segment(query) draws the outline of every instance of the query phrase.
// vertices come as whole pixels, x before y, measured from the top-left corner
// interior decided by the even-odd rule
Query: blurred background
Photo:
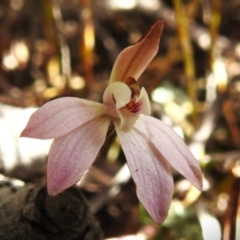
[[[0,178],[11,177],[26,182],[41,183],[45,182],[47,154],[51,141],[44,141],[28,139],[19,139],[19,134],[26,124],[31,114],[40,106],[53,99],[65,96],[73,96],[101,102],[103,92],[107,85],[112,66],[119,53],[126,47],[136,42],[151,26],[159,18],[164,19],[165,25],[158,54],[150,64],[139,80],[140,85],[145,87],[151,99],[152,115],[170,125],[186,142],[200,164],[204,175],[204,189],[201,194],[186,180],[173,169],[175,184],[174,196],[167,220],[160,226],[154,223],[139,203],[136,196],[135,187],[128,170],[125,159],[115,134],[109,135],[94,164],[78,184],[87,197],[104,233],[105,239],[132,239],[141,240],[154,239],[173,240],[178,239],[185,240],[193,239],[197,240],[240,239],[240,27],[240,0],[70,0],[0,0],[0,7]]]

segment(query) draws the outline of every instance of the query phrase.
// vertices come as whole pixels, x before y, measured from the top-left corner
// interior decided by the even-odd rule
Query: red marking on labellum
[[[140,101],[136,102],[130,101],[126,106],[129,110],[129,111],[133,113],[137,113],[139,111],[142,104]]]
[[[116,102],[116,101],[113,94],[112,93],[112,98],[114,102],[115,104]]]

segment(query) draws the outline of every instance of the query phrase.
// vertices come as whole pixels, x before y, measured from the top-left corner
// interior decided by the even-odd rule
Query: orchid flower
[[[157,53],[161,34],[163,29],[163,20],[158,20],[142,38],[134,45],[127,48],[120,53],[114,65],[110,78],[110,82],[103,95],[103,104],[73,97],[64,97],[48,102],[33,113],[26,127],[21,133],[21,137],[26,137],[42,139],[54,139],[49,152],[47,167],[47,189],[49,194],[54,196],[78,181],[94,161],[105,140],[110,123],[114,125],[133,179],[136,185],[137,196],[155,222],[162,223],[167,216],[173,193],[173,179],[170,166],[176,169],[200,190],[202,189],[202,175],[199,165],[181,138],[169,127],[159,120],[150,116],[150,105],[148,95],[145,89],[139,87],[137,80],[150,62]]]

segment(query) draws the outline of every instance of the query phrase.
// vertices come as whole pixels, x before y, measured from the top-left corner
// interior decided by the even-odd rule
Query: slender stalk
[[[182,3],[182,0],[173,0],[174,4],[177,25],[180,42],[182,48],[183,54],[185,71],[187,83],[187,88],[188,94],[193,101],[194,104],[196,101],[196,95],[195,74],[195,68],[194,63],[193,52],[190,38],[188,24],[188,20],[184,6]]]
[[[68,44],[67,45],[66,35],[64,31],[64,23],[61,10],[57,1],[56,0],[52,0],[52,12],[55,23],[58,33],[58,39],[60,47],[61,57],[61,67],[62,75],[69,79],[70,76],[72,71],[71,68],[71,63],[70,50]]]
[[[212,0],[212,9],[210,22],[209,29],[211,39],[210,52],[210,65],[212,70],[214,62],[214,61],[217,56],[218,52],[217,51],[217,41],[219,33],[219,28],[221,21],[221,14],[222,0]]]
[[[81,11],[81,19],[83,28],[82,31],[82,35],[80,51],[81,58],[83,62],[84,76],[86,80],[86,84],[89,91],[93,87],[94,77],[93,71],[94,57],[95,37],[94,25],[93,21],[92,4],[91,0],[79,0],[80,3],[82,8]]]

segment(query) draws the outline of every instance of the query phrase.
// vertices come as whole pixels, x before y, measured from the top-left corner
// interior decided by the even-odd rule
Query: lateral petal
[[[121,143],[124,153],[126,157],[129,168],[137,188],[137,195],[139,199],[150,215],[156,223],[162,223],[166,219],[170,205],[172,197],[173,191],[173,181],[172,176],[169,165],[161,156],[152,143],[148,140],[146,136],[137,130],[138,129],[133,128],[129,133],[124,133],[117,130],[117,134]]]
[[[49,195],[56,195],[65,189],[73,185],[82,177],[84,173],[89,167],[95,159],[105,140],[107,132],[111,119],[107,116],[101,116],[90,121],[79,127],[73,131],[66,135],[60,138],[54,140],[49,153],[47,168],[47,187]]]
[[[144,134],[148,134],[151,141],[165,159],[178,171],[185,177],[193,183],[193,185],[201,191],[202,189],[202,175],[200,167],[197,161],[189,150],[184,142],[171,128],[166,125],[161,121],[153,117],[141,115],[135,125],[136,128]]]
[[[112,71],[110,78],[110,82],[119,81],[124,81],[125,78],[131,77],[137,80],[156,54],[159,47],[160,37],[162,33],[164,22],[163,20],[158,20],[150,29],[145,36],[142,37],[135,45],[128,47],[121,52],[116,60],[114,65]]]
[[[57,138],[62,136],[68,133],[74,129],[91,120],[101,115],[105,114],[105,110],[102,104],[95,102],[82,99],[74,97],[64,97],[57,99],[53,100],[45,104],[32,114],[29,121],[27,125],[21,134],[21,137],[26,137],[42,139],[46,139]]]

